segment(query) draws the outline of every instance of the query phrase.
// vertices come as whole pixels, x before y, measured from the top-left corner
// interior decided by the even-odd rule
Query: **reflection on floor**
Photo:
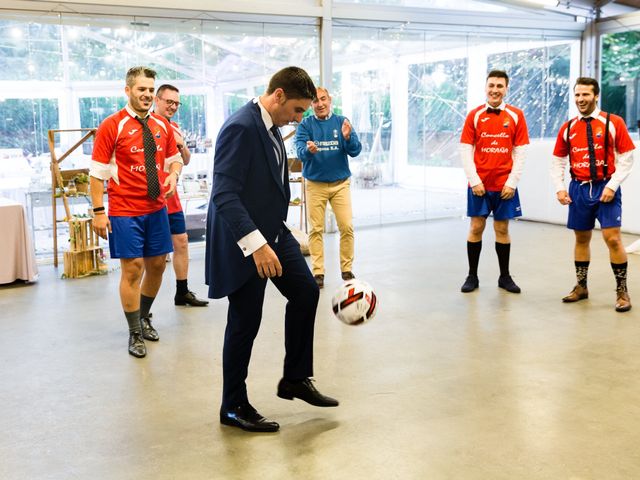
[[[149,355],[140,361],[126,354],[126,325],[118,303],[118,274],[64,281],[51,266],[43,266],[38,284],[0,288],[0,404],[3,428],[0,437],[0,478],[5,479],[401,479],[640,479],[640,382],[640,318],[634,310],[624,315],[614,312],[614,282],[603,241],[594,234],[589,300],[568,306],[559,300],[574,285],[571,233],[562,227],[524,222],[513,223],[512,273],[524,292],[518,296],[497,289],[497,263],[490,228],[486,233],[480,268],[480,289],[468,295],[458,292],[466,273],[466,220],[446,220],[357,230],[355,273],[375,287],[380,301],[377,318],[359,328],[339,324],[330,311],[331,292],[340,284],[336,235],[327,235],[327,274],[317,316],[315,352],[317,387],[342,401],[337,409],[321,409],[276,398],[275,389],[282,370],[284,300],[269,286],[261,331],[255,345],[249,380],[250,399],[261,412],[282,424],[280,433],[268,435],[248,434],[217,423],[221,384],[221,352],[227,301],[214,300],[207,309],[173,307],[174,277],[170,267],[153,311],[162,340],[148,345]],[[193,245],[190,286],[202,296],[203,249]],[[631,299],[640,302],[640,257],[629,256]]]

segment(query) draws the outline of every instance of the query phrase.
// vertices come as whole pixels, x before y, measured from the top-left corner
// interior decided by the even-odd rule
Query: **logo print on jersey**
[[[595,132],[595,136],[598,138],[601,138],[603,134],[602,130],[600,129],[599,129]]]
[[[334,129],[333,132],[333,136],[334,138],[338,138],[338,133],[336,129]]]
[[[139,129],[133,129],[128,132],[128,133],[130,136],[135,134],[138,130]]]
[[[486,117],[480,120],[482,123],[483,123],[489,120],[490,118],[491,117]]]
[[[576,135],[576,133],[574,133],[569,136],[569,140],[572,140]]]
[[[508,128],[510,124],[509,120],[505,120],[505,122],[503,124],[503,128]]]
[[[161,134],[159,128],[154,134],[155,138],[161,139],[159,138],[161,138]]]

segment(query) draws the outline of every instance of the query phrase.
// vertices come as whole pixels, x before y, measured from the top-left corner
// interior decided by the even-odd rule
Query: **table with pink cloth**
[[[31,282],[36,281],[38,276],[34,249],[23,205],[11,200],[0,197],[0,284],[5,284],[20,280]]]

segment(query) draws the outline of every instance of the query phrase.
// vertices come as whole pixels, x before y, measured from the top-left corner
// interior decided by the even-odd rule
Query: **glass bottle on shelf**
[[[72,179],[73,180],[69,180],[67,187],[68,194],[72,196],[78,195],[77,194],[77,188],[74,180]]]

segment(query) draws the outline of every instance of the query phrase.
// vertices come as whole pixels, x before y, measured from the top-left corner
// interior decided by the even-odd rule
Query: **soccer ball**
[[[377,298],[372,288],[368,283],[361,280],[355,279],[346,282],[340,287],[336,291],[332,299],[332,305],[333,311],[339,320],[348,325],[359,325],[370,320],[375,316],[377,308]]]

